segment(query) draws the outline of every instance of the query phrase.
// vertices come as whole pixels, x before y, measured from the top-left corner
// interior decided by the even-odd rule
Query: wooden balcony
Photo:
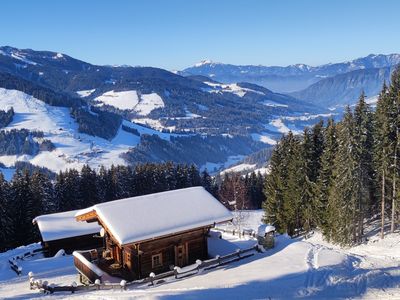
[[[99,252],[97,249],[85,251],[73,251],[74,260],[74,264],[76,268],[80,274],[81,282],[84,283],[94,283],[98,278],[102,282],[103,271],[97,266],[99,259]]]

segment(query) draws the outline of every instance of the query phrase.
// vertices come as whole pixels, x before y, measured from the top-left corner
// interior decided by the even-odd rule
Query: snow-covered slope
[[[251,92],[256,93],[261,95],[265,95],[264,93],[252,89],[240,87],[239,85],[235,83],[231,84],[224,84],[209,82],[203,82],[206,84],[211,87],[213,87],[211,89],[207,89],[207,91],[211,92],[218,93],[226,92],[235,94],[240,97],[241,97],[245,96],[247,92]]]
[[[140,137],[125,131],[120,128],[116,136],[110,141],[97,137],[87,135],[78,132],[78,125],[74,119],[70,116],[69,108],[51,106],[26,94],[19,91],[11,90],[0,88],[0,109],[4,110],[8,108],[13,107],[15,114],[13,120],[4,130],[27,128],[25,129],[43,131],[46,139],[51,140],[57,149],[50,152],[44,151],[33,157],[27,155],[15,156],[0,156],[0,162],[8,167],[12,167],[16,161],[28,161],[35,165],[45,167],[56,172],[70,168],[76,168],[80,169],[85,163],[97,169],[100,165],[111,166],[111,164],[125,164],[125,161],[118,156],[125,152],[139,143]],[[155,134],[164,139],[169,140],[170,135],[153,130],[127,121],[123,121],[123,125],[137,130],[141,134]]]
[[[127,91],[123,91],[117,92],[113,90],[105,93],[97,97],[93,100],[100,102],[99,106],[104,104],[112,106],[121,110],[131,110],[137,112],[141,116],[146,116],[155,109],[165,107],[164,103],[161,97],[157,93],[143,94],[139,95],[136,90]]]
[[[134,299],[299,299],[400,299],[400,270],[399,266],[400,252],[399,233],[389,234],[383,241],[374,235],[365,244],[345,250],[324,241],[319,233],[315,233],[309,240],[291,239],[284,235],[276,237],[276,247],[263,253],[256,253],[254,256],[182,279],[167,278],[164,283],[129,288],[125,291],[117,290],[104,290],[88,292],[60,293],[45,296],[36,290],[29,290],[27,273],[33,270],[35,278],[57,284],[70,285],[73,281],[77,282],[77,276],[71,256],[61,256],[50,258],[35,257],[18,263],[22,266],[22,276],[18,278],[8,265],[8,258],[30,251],[38,247],[37,243],[0,254],[0,298],[31,299],[43,298],[50,299],[109,299],[113,298]],[[252,239],[241,239],[223,232],[223,239],[209,238],[209,252],[215,254],[225,254],[239,248],[248,248],[256,242]],[[261,223],[262,211],[250,211],[243,222],[243,226],[255,229]]]
[[[113,90],[108,92],[107,92],[96,98],[94,99],[104,104],[110,105],[122,110],[133,110],[140,100],[136,91],[126,91],[116,92]]]

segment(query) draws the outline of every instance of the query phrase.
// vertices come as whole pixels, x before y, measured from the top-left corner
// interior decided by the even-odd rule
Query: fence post
[[[149,275],[150,279],[152,285],[154,286],[154,279],[155,275],[152,271]]]
[[[33,275],[34,275],[33,272],[30,271],[28,274],[29,282],[30,286],[30,290],[32,290],[33,286],[32,288],[33,280],[34,280]]]
[[[100,289],[100,285],[101,283],[100,279],[96,279],[94,283],[98,291]]]
[[[121,288],[121,290],[126,290],[126,282],[127,284],[126,280],[121,280],[120,284]]]
[[[77,284],[74,280],[74,282],[72,282],[71,287],[71,292],[74,293],[77,286]]]
[[[199,259],[196,260],[197,268],[198,273],[200,270],[201,264],[202,266],[202,261]]]
[[[238,258],[240,258],[241,250],[240,249],[236,249],[236,251]]]

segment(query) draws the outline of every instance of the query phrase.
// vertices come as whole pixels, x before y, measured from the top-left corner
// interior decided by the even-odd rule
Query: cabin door
[[[175,265],[181,267],[187,265],[187,249],[186,244],[180,244],[182,245],[175,246]]]

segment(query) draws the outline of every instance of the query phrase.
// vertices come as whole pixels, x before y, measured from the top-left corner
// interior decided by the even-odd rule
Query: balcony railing
[[[103,271],[94,263],[98,258],[98,251],[95,249],[91,250],[85,251],[73,251],[74,260],[74,264],[79,273],[86,278],[89,283],[94,283],[98,278],[102,282]]]

